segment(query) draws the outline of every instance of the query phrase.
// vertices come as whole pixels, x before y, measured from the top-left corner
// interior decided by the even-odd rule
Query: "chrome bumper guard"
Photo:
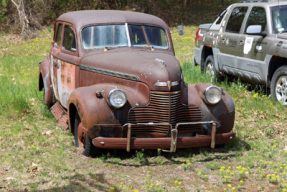
[[[146,123],[139,123],[135,124],[127,123],[124,125],[123,124],[123,128],[127,126],[128,127],[127,132],[127,146],[126,148],[127,152],[130,152],[131,134],[131,132],[132,126],[139,125],[151,126],[166,125],[170,127],[171,133],[171,143],[170,150],[162,150],[165,152],[176,152],[177,141],[178,131],[178,127],[182,125],[187,125],[206,124],[212,124],[211,137],[211,148],[214,148],[215,146],[216,125],[218,123],[215,121],[202,121],[200,122],[188,122],[178,123],[176,124],[174,129],[172,129],[172,125],[169,123],[152,123],[154,122]]]

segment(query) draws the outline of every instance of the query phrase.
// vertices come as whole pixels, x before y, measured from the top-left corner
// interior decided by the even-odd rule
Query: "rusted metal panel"
[[[171,144],[171,138],[134,138],[132,137],[130,141],[130,149],[138,150],[139,149],[169,149]],[[99,148],[110,149],[126,149],[127,145],[127,138],[110,138],[98,137],[92,140],[93,144],[93,145]],[[209,136],[201,136],[199,137],[192,137],[178,138],[177,141],[177,148],[188,148],[199,147],[210,146],[211,142],[211,137]],[[216,134],[215,139],[215,145],[219,145],[229,143],[233,141],[235,137],[235,133],[229,132],[231,133]]]
[[[69,128],[68,123],[68,116],[66,111],[63,107],[59,102],[56,102],[50,109],[51,112],[60,126],[62,126],[66,131]]]

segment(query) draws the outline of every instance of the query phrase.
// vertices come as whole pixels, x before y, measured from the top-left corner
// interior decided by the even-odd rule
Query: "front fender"
[[[135,106],[144,106],[148,104],[149,100],[149,90],[147,86],[142,83],[136,87],[140,89],[133,89],[129,87],[121,85],[113,84],[99,84],[87,87],[81,87],[74,90],[71,94],[69,98],[68,107],[69,125],[72,131],[73,129],[73,123],[72,123],[74,115],[71,109],[75,107],[78,113],[83,125],[85,133],[92,139],[99,136],[108,137],[121,137],[121,133],[122,125],[127,124],[128,113],[131,108]],[[115,109],[110,106],[107,101],[107,96],[111,90],[116,88],[122,89],[126,93],[127,97],[127,102],[124,107],[119,109]],[[102,96],[98,98],[96,95],[97,92],[100,92]]]
[[[214,121],[218,122],[217,127],[217,133],[226,133],[231,131],[234,125],[235,115],[235,108],[234,103],[231,97],[227,92],[223,90],[222,94],[222,98],[220,102],[214,105],[212,105],[205,103],[202,99],[204,96],[204,92],[208,86],[212,85],[211,84],[205,83],[199,83],[197,84],[189,84],[185,89],[185,93],[182,100],[188,105],[194,105],[198,106],[201,110],[202,114],[202,121]],[[203,127],[206,130],[210,133],[211,131],[211,125],[209,124],[204,124]]]
[[[40,92],[44,87],[45,94],[44,95],[44,103],[48,105],[53,103],[53,94],[51,84],[50,72],[49,68],[49,63],[48,58],[46,58],[40,62],[39,71],[39,80],[38,84],[39,86],[38,88]]]

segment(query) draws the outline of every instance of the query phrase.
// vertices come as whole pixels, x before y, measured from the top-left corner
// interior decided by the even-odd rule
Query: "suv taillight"
[[[196,31],[196,35],[195,42],[196,43],[198,39],[202,39],[202,36],[200,34],[200,28]]]

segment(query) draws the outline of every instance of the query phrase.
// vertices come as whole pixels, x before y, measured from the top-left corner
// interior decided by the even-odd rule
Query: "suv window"
[[[61,45],[61,41],[62,31],[63,25],[61,22],[58,26],[57,30],[56,41],[56,46],[60,47],[59,46]]]
[[[277,34],[278,33],[286,33],[287,29],[287,19],[286,21],[287,15],[287,6],[285,5],[283,5],[281,6],[272,7],[271,9],[272,13],[273,29],[273,32]]]
[[[264,31],[266,27],[267,22],[266,17],[266,12],[264,8],[260,7],[253,7],[250,14],[246,25],[245,31],[246,33],[247,28],[251,25],[260,25],[262,26],[262,30]]]
[[[71,27],[67,25],[65,25],[64,34],[64,38],[63,47],[65,50],[72,51],[76,51],[76,42],[75,35]]]
[[[238,7],[234,8],[231,14],[226,27],[226,32],[239,33],[241,26],[245,16],[248,9],[248,7]]]

